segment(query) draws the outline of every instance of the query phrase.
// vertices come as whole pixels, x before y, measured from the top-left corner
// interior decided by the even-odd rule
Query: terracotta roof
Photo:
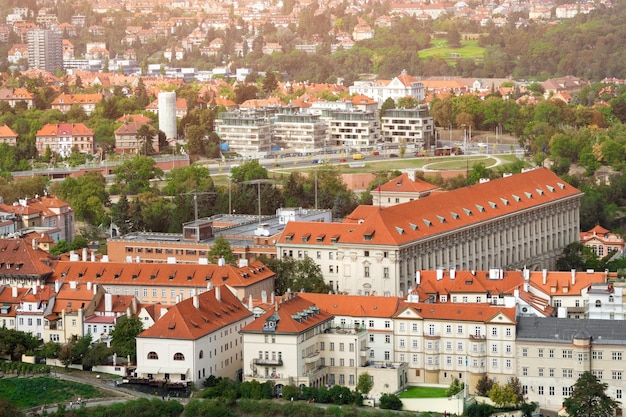
[[[465,227],[556,201],[582,195],[579,190],[568,184],[547,168],[540,168],[526,172],[447,192],[433,194],[425,199],[419,199],[389,207],[359,206],[347,218],[343,225],[332,224],[341,234],[340,242],[377,245],[402,245],[432,236],[453,231],[461,227]],[[285,245],[287,236],[292,236],[291,241],[300,243],[302,236],[317,230],[323,226],[317,222],[289,222],[277,243]],[[351,227],[345,227],[348,222]],[[325,230],[331,230],[328,225]],[[374,233],[368,234],[371,229]]]
[[[272,279],[276,274],[259,261],[251,262],[249,266],[239,267],[229,265],[219,266],[215,264],[204,265],[192,264],[124,263],[77,261],[61,261],[56,264],[52,278],[54,280],[66,281],[89,282],[100,285],[132,285],[177,286],[205,287],[209,284],[216,286],[225,284],[235,288],[246,287],[267,279]]]
[[[86,309],[94,297],[94,291],[97,287],[88,288],[88,284],[80,283],[73,284],[69,283],[61,283],[52,311],[54,313],[59,314],[64,310],[67,312],[77,311],[80,309]]]
[[[40,249],[33,249],[32,244],[23,239],[0,239],[0,276],[9,276],[13,277],[20,276],[27,276],[29,280],[34,279],[45,279],[51,274],[53,270],[51,265],[52,259],[48,253]]]
[[[94,132],[82,123],[77,123],[75,124],[47,124],[40,129],[36,134],[36,136],[57,136],[61,135],[84,136],[93,136]]]
[[[420,284],[413,290],[422,291],[426,294],[439,294],[443,295],[450,294],[490,294],[496,297],[501,294],[512,295],[515,289],[523,284],[523,278],[522,271],[504,271],[495,269],[491,271],[454,270],[454,272],[447,270],[423,270],[419,271],[419,276]]]
[[[410,303],[403,301],[396,317],[407,309],[412,309],[421,319],[440,320],[468,321],[477,322],[489,322],[500,314],[505,315],[511,322],[516,323],[516,307],[512,307],[508,308],[500,306],[495,306],[488,304],[456,304],[416,303]]]
[[[421,193],[438,189],[438,187],[423,180],[416,177],[413,181],[408,173],[402,173],[401,175],[380,186],[380,191],[389,192],[405,192],[409,193],[413,192],[417,192]]]
[[[70,94],[62,93],[53,100],[51,104],[53,106],[78,104],[82,105],[99,103],[103,98],[101,94]]]
[[[6,125],[2,125],[1,127],[0,125],[0,137],[11,137],[15,138],[18,136],[11,128]]]
[[[140,114],[131,114],[129,115],[125,115],[120,117],[115,121],[118,122],[132,122],[145,124],[146,123],[151,123],[152,119],[144,115]]]
[[[108,313],[125,313],[129,307],[132,309],[133,299],[136,298],[132,295],[119,295],[111,295],[112,307],[112,311],[106,311],[106,300],[105,302],[106,295],[103,297],[95,308],[95,312]]]
[[[253,314],[224,286],[220,286],[197,296],[198,308],[194,306],[195,297],[189,298],[169,308],[166,314],[157,320],[154,325],[141,333],[138,337],[143,338],[178,339],[195,340],[218,330],[223,327],[251,316]],[[216,295],[219,291],[219,300]]]
[[[604,283],[608,280],[605,272],[583,272],[577,271],[573,272],[569,271],[531,271],[529,279],[529,285],[551,296],[572,296],[581,295],[582,291],[587,289],[593,283]],[[545,274],[545,285],[544,282],[544,272]]]
[[[332,294],[298,293],[298,296],[311,302],[321,309],[333,315],[341,316],[360,317],[392,317],[397,311],[400,304],[400,299],[396,297],[367,296]]]
[[[8,308],[7,314],[0,314],[0,317],[15,317],[16,313],[16,309],[19,305],[23,296],[28,292],[29,288],[21,288],[6,286],[0,286],[0,307]],[[13,296],[14,292],[16,296]]]
[[[326,311],[321,309],[315,312],[311,312],[310,308],[316,305],[312,302],[299,296],[299,294],[292,293],[292,297],[285,298],[283,302],[278,304],[278,310],[275,306],[240,331],[243,333],[248,332],[253,333],[262,332],[267,320],[273,315],[277,322],[274,334],[299,334],[324,322],[331,320],[334,316]],[[298,319],[294,317],[303,312],[307,309],[310,313],[306,314],[306,318]]]

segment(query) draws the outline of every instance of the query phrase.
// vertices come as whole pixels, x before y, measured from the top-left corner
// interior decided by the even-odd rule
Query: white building
[[[238,111],[234,112],[222,112],[215,121],[215,130],[222,142],[227,144],[229,150],[247,156],[258,157],[260,153],[269,152],[271,148],[272,130],[271,123],[266,113],[257,111],[249,111],[243,112]]]
[[[411,149],[420,150],[424,150],[428,149],[435,144],[433,117],[429,115],[428,105],[421,105],[413,109],[390,109],[386,110],[382,113],[381,138],[386,143],[404,145]]]
[[[333,111],[329,120],[328,137],[328,144],[331,146],[342,146],[348,148],[353,148],[370,147],[376,144],[380,139],[380,121],[376,112],[349,111]]]
[[[350,94],[362,94],[369,97],[378,102],[379,109],[388,98],[392,99],[397,103],[399,99],[409,97],[414,99],[419,102],[423,101],[425,97],[425,89],[423,84],[415,77],[408,75],[404,69],[401,74],[389,81],[378,80],[374,81],[356,81],[353,86],[348,87]]]
[[[242,337],[238,332],[252,321],[252,314],[227,288],[218,286],[207,292],[187,299],[169,308],[165,314],[156,320],[155,324],[137,336],[137,377],[161,380],[185,384],[192,382],[197,386],[202,386],[202,382],[210,376],[225,377],[236,380],[243,366],[243,352]]]
[[[305,152],[323,148],[326,143],[326,132],[327,126],[325,121],[321,119],[319,115],[303,113],[277,113],[273,123],[273,133],[274,141],[272,145],[277,146],[283,149],[292,149],[301,152]]]

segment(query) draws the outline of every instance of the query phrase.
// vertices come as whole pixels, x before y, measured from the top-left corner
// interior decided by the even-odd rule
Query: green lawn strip
[[[469,40],[465,41],[461,41],[462,47],[460,48],[451,48],[447,46],[447,43],[443,42],[438,42],[432,47],[418,52],[420,58],[422,59],[432,57],[441,58],[453,61],[460,58],[482,58],[484,55],[485,48],[479,47],[476,40]]]
[[[46,377],[22,378],[5,378],[0,379],[0,398],[5,399],[19,408],[25,408],[48,404],[55,404],[67,402],[75,400],[79,397],[82,399],[101,398],[103,395],[100,390],[89,385],[83,384]]]
[[[447,388],[428,387],[418,386],[413,386],[404,391],[397,395],[401,398],[442,398],[446,397]]]

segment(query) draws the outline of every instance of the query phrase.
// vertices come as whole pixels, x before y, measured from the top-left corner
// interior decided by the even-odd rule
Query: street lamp
[[[258,179],[256,180],[244,181],[243,184],[257,184],[258,190],[258,210],[259,224],[261,221],[261,190],[260,185],[263,184],[271,184],[272,182],[271,180],[267,179]]]

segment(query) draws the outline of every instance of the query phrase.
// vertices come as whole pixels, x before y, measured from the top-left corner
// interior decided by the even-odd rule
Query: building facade
[[[222,112],[215,121],[215,130],[218,134],[222,143],[228,144],[228,150],[245,155],[257,155],[264,152],[269,152],[271,148],[272,134],[272,129],[270,121],[265,113],[257,111],[241,112]]]
[[[378,102],[379,109],[388,98],[392,98],[396,104],[400,98],[412,98],[421,103],[425,97],[425,91],[424,84],[414,77],[407,74],[406,70],[403,70],[401,74],[389,81],[382,80],[370,81],[356,81],[349,89],[350,94],[362,94],[369,97]]]
[[[326,125],[325,121],[321,120],[319,115],[300,113],[278,113],[273,123],[273,141],[272,145],[285,149],[291,149],[303,152],[311,151],[315,149],[319,149],[325,147],[326,135]]]
[[[89,154],[94,154],[94,132],[82,123],[74,124],[47,124],[36,133],[36,147],[39,155],[42,156],[49,147],[51,152],[56,153],[63,157],[67,157],[74,151]]]
[[[57,30],[52,30],[34,29],[27,32],[28,58],[29,68],[35,68],[44,70],[54,74],[58,70],[63,70],[63,56],[62,33]]]
[[[328,135],[328,141],[330,146],[342,146],[348,149],[353,148],[370,147],[376,144],[380,139],[380,121],[376,112],[351,111],[333,111],[329,120]]]
[[[422,150],[428,149],[435,144],[434,127],[433,117],[429,113],[429,109],[428,105],[421,105],[413,109],[388,109],[382,112],[381,134],[382,140],[386,143],[404,145],[411,149]]]

